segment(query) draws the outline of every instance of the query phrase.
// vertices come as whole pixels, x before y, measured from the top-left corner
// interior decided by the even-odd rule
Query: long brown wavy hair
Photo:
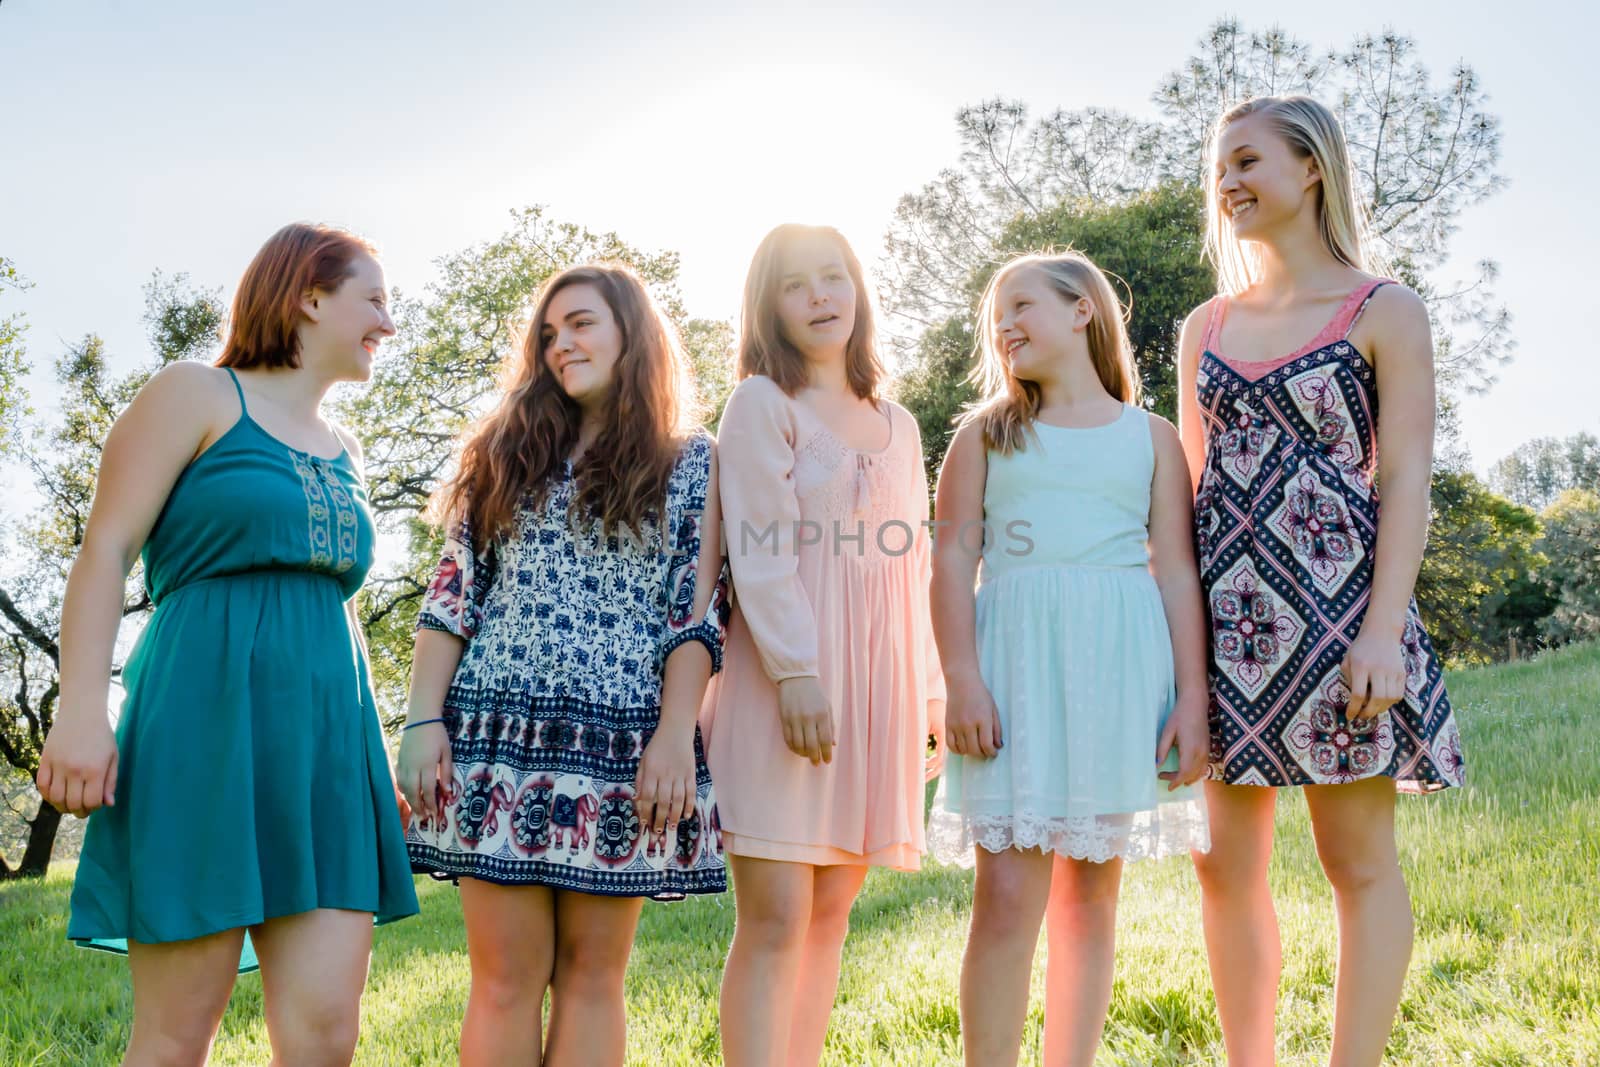
[[[1007,455],[1025,446],[1025,432],[1037,415],[1043,394],[1036,383],[1015,377],[994,324],[999,285],[1009,274],[1026,269],[1038,269],[1061,298],[1071,304],[1084,297],[1090,300],[1094,310],[1085,332],[1090,361],[1107,393],[1128,404],[1139,401],[1140,383],[1126,329],[1127,313],[1103,271],[1080,251],[1070,250],[1021,254],[1001,265],[991,277],[980,302],[977,323],[976,364],[969,378],[980,390],[980,399],[960,416],[960,423],[978,422],[987,447]]]
[[[836,228],[783,223],[766,234],[753,257],[744,288],[737,370],[739,380],[757,374],[771,378],[786,394],[793,395],[809,381],[805,357],[784,337],[777,309],[783,254],[789,244],[804,237],[819,237],[835,242],[856,294],[854,326],[846,344],[845,360],[848,385],[858,397],[876,402],[880,385],[887,376],[877,354],[875,327],[862,267],[847,240]]]
[[[517,511],[527,497],[533,509],[541,508],[578,440],[581,412],[546,365],[541,343],[549,304],[557,293],[573,285],[590,284],[601,294],[619,326],[623,340],[599,434],[574,467],[575,490],[567,517],[575,526],[598,521],[607,535],[624,526],[644,539],[646,520],[664,515],[667,484],[694,415],[687,365],[676,330],[657,306],[637,274],[623,264],[597,263],[567,269],[547,280],[525,333],[502,369],[502,397],[496,409],[482,419],[465,443],[456,475],[435,494],[432,510],[435,519],[465,518],[477,547],[486,548],[513,530]]]

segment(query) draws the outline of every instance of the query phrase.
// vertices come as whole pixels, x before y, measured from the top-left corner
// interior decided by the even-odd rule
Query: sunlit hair
[[[743,295],[737,373],[740,379],[759,374],[771,379],[791,396],[809,382],[805,356],[784,336],[777,308],[784,252],[796,242],[809,237],[825,238],[836,245],[855,292],[855,321],[844,352],[848,386],[860,398],[876,401],[885,370],[877,355],[875,328],[864,274],[857,256],[841,233],[832,227],[783,224],[770,231],[758,246],[748,272]]]
[[[1355,198],[1356,181],[1344,132],[1336,116],[1319,102],[1307,96],[1266,97],[1245,100],[1222,114],[1211,131],[1207,153],[1206,193],[1207,205],[1206,253],[1217,269],[1220,289],[1229,295],[1240,293],[1260,278],[1260,251],[1237,238],[1223,208],[1217,181],[1221,136],[1228,125],[1250,114],[1262,114],[1298,157],[1314,159],[1320,178],[1317,191],[1319,232],[1326,249],[1338,260],[1360,271],[1376,271],[1365,211]]]
[[[566,394],[547,365],[541,340],[550,303],[556,294],[573,285],[589,284],[599,292],[619,326],[622,342],[599,434],[574,467],[575,488],[568,519],[577,527],[597,520],[608,534],[626,526],[638,539],[648,536],[645,523],[664,514],[667,486],[684,438],[695,417],[693,394],[678,334],[631,268],[613,264],[593,264],[566,269],[546,282],[527,330],[503,368],[501,402],[468,436],[455,477],[436,493],[431,511],[435,519],[465,515],[475,543],[484,547],[513,532],[516,514],[526,498],[534,509],[542,508],[579,437],[580,407]]]
[[[376,249],[363,238],[334,227],[302,223],[287,224],[269,238],[253,258],[240,281],[229,316],[227,334],[217,366],[245,369],[255,367],[299,367],[299,342],[296,330],[305,317],[301,307],[305,295],[314,291],[333,292],[353,273],[355,259],[362,255],[376,256]]]
[[[978,401],[961,416],[961,423],[975,422],[981,427],[986,447],[1006,455],[1024,447],[1027,430],[1038,413],[1042,397],[1038,384],[1014,376],[996,324],[999,288],[1006,278],[1026,269],[1040,272],[1058,296],[1069,306],[1086,297],[1094,308],[1084,333],[1092,365],[1108,393],[1123,402],[1137,402],[1141,390],[1126,326],[1126,312],[1104,272],[1085,255],[1074,250],[1021,254],[1001,265],[989,279],[978,308],[976,362],[970,378],[981,392]]]

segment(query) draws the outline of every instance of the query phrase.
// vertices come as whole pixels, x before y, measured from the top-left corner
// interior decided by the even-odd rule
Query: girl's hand
[[[947,680],[948,694],[945,723],[946,740],[949,752],[969,757],[992,758],[1003,746],[1000,718],[992,697],[980,677],[975,674],[969,677]]]
[[[677,823],[694,816],[697,787],[692,730],[688,732],[658,729],[646,746],[641,758],[635,782],[635,804],[641,822],[659,834],[676,827]]]
[[[1341,663],[1341,672],[1351,694],[1347,712],[1348,719],[1368,719],[1376,717],[1405,696],[1406,675],[1402,645],[1398,636],[1372,634],[1363,627]]]
[[[105,717],[65,716],[58,718],[49,734],[42,752],[36,782],[40,795],[56,809],[84,819],[96,808],[113,805],[118,767],[118,752],[114,735]]]
[[[430,723],[403,731],[397,758],[396,779],[403,798],[424,822],[443,821],[445,807],[454,791],[454,769],[448,733],[443,723]]]
[[[809,759],[815,765],[830,763],[835,743],[832,708],[816,676],[790,677],[779,683],[780,714],[785,742],[793,753]]]
[[[938,731],[929,733],[927,741],[927,751],[925,757],[925,783],[931,781],[942,773],[945,761],[946,747],[942,734]]]
[[[1180,696],[1160,736],[1156,758],[1157,766],[1164,764],[1173,745],[1178,746],[1179,766],[1176,771],[1160,771],[1157,777],[1169,783],[1168,792],[1197,782],[1206,775],[1210,745],[1208,718],[1209,696],[1202,694]]]

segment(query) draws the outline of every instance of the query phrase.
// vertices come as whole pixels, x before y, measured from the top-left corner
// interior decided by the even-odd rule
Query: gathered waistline
[[[1039,563],[1008,567],[998,571],[990,568],[980,574],[982,584],[1014,575],[1024,575],[1058,571],[1122,573],[1149,573],[1147,561],[1135,564]]]
[[[325,572],[296,568],[283,567],[279,568],[257,568],[192,580],[167,591],[158,599],[152,598],[153,607],[159,608],[181,593],[208,586],[260,577],[317,579],[330,582],[337,586],[341,583],[337,576]]]

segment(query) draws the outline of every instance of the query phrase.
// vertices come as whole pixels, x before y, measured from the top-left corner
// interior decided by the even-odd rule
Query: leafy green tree
[[[1526,442],[1491,467],[1489,481],[1496,490],[1525,506],[1541,510],[1549,506],[1566,490],[1576,488],[1600,492],[1600,439],[1593,434],[1582,432],[1564,438],[1542,437]]]
[[[1512,350],[1508,312],[1493,296],[1494,263],[1480,263],[1472,280],[1457,288],[1422,284],[1445,261],[1460,212],[1501,189],[1499,120],[1487,110],[1484,92],[1471,68],[1460,64],[1439,84],[1417,59],[1415,42],[1395,33],[1356,36],[1343,50],[1322,52],[1278,29],[1251,34],[1232,18],[1216,22],[1188,58],[1159,83],[1153,98],[1161,117],[1150,121],[1103,109],[1055,110],[1034,121],[1022,103],[997,99],[960,109],[955,119],[961,144],[957,162],[899,202],[886,241],[882,299],[893,323],[906,333],[941,327],[947,317],[968,311],[967,280],[994,258],[1007,225],[1018,216],[1038,216],[1065,202],[1121,203],[1167,180],[1199,183],[1204,138],[1220,111],[1251,95],[1308,92],[1338,111],[1347,132],[1363,198],[1371,210],[1379,250],[1409,282],[1417,281],[1434,317],[1442,379],[1467,389],[1485,387]]]
[[[1600,636],[1600,493],[1587,489],[1568,489],[1543,513],[1544,533],[1539,546],[1549,562],[1543,576],[1559,598],[1554,610],[1541,626],[1544,635],[1553,645]]]
[[[28,365],[19,341],[12,349],[17,372],[5,395],[21,417],[9,454],[30,477],[41,503],[4,533],[17,550],[0,567],[0,758],[14,772],[32,778],[60,694],[60,611],[67,575],[83,539],[103,443],[113,421],[154,371],[174,359],[206,357],[213,352],[223,312],[219,294],[191,289],[186,275],[165,278],[157,274],[146,288],[146,320],[155,359],[121,378],[110,373],[102,340],[91,335],[69,348],[55,363],[60,413],[47,424],[35,418],[13,389]],[[13,867],[0,855],[0,878],[45,874],[61,822],[61,813],[26,789],[34,814],[17,814],[18,797],[6,796],[7,806],[24,827],[21,856]],[[123,618],[135,622],[150,609],[137,566],[124,589]]]
[[[0,460],[5,458],[19,420],[29,413],[26,404],[26,396],[22,380],[26,369],[23,337],[27,326],[20,312],[0,319]],[[18,290],[27,288],[30,284],[17,271],[12,261],[0,256],[0,294],[7,289]]]
[[[1447,661],[1458,663],[1484,662],[1505,657],[1512,638],[1531,643],[1537,634],[1538,622],[1553,606],[1543,585],[1534,577],[1543,560],[1536,547],[1541,527],[1534,512],[1492,493],[1469,471],[1440,470],[1434,473],[1429,542],[1421,564],[1415,594],[1422,617],[1439,654]]]

